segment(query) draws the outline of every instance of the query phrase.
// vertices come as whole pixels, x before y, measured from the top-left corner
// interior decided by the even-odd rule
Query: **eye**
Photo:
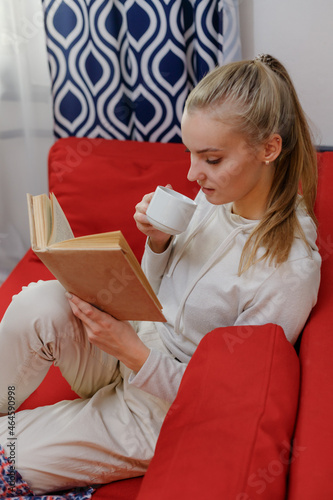
[[[219,164],[222,160],[222,157],[215,159],[211,159],[207,158],[206,161],[207,164],[211,165],[215,165]]]

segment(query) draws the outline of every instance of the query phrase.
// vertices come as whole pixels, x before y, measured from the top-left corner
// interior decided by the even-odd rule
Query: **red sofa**
[[[164,422],[154,457],[144,477],[115,482],[98,488],[93,496],[94,500],[110,498],[114,500],[166,500],[171,498],[225,500],[308,500],[333,498],[333,399],[331,395],[333,383],[333,340],[331,321],[331,285],[333,278],[331,215],[333,211],[333,153],[319,153],[319,183],[316,211],[319,221],[319,245],[323,259],[322,280],[318,302],[308,321],[296,350],[286,340],[280,327],[272,325],[220,328],[206,335],[200,344],[185,373],[179,392]],[[198,188],[186,180],[189,159],[182,145],[79,138],[59,139],[51,149],[49,157],[49,189],[55,193],[67,216],[76,236],[92,233],[121,229],[140,260],[145,238],[137,230],[133,219],[134,207],[146,192],[153,191],[157,185],[171,183],[175,189],[194,198]],[[0,289],[0,314],[4,313],[13,295],[30,282],[53,277],[29,250]],[[76,397],[57,369],[52,367],[43,383],[19,409],[30,408]]]

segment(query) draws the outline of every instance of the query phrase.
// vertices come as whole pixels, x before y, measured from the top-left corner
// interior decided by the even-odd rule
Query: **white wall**
[[[38,194],[47,191],[47,159],[48,151],[54,140],[52,130],[53,124],[50,79],[47,62],[42,6],[40,0],[0,0],[0,7],[0,284],[9,272],[30,246],[30,240],[27,210],[26,193]]]
[[[239,4],[242,48],[243,58],[250,59],[260,53],[268,53],[278,58],[286,67],[292,78],[304,109],[310,121],[317,145],[333,146],[333,0],[238,0]]]

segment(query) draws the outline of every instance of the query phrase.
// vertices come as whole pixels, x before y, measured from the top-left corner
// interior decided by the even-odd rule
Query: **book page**
[[[60,242],[64,240],[73,239],[74,235],[67,219],[58,201],[52,192],[50,196],[52,208],[52,230],[48,240],[48,245]]]
[[[51,231],[51,226],[52,222],[51,217],[51,206],[50,201],[47,195],[43,194],[41,195],[33,196],[31,209],[33,217],[34,226],[35,232],[35,241],[36,247],[40,248],[44,248],[47,244],[48,239]]]
[[[80,249],[97,248],[95,249],[104,248],[112,249],[115,248],[120,249],[122,248],[121,244],[120,231],[114,231],[116,232],[99,233],[92,235],[88,235],[61,241],[48,246],[54,249],[58,248],[65,249],[65,248],[72,249]]]
[[[36,248],[36,233],[34,216],[33,209],[33,199],[32,195],[28,193],[27,196],[28,212],[29,222],[30,238],[32,250]]]

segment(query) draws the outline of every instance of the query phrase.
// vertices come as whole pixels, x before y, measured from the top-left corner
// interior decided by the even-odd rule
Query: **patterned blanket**
[[[34,495],[29,486],[23,479],[19,473],[15,470],[10,461],[5,455],[3,447],[0,445],[0,499],[25,500],[90,500],[95,489],[91,487],[80,488],[67,492],[38,496]]]

